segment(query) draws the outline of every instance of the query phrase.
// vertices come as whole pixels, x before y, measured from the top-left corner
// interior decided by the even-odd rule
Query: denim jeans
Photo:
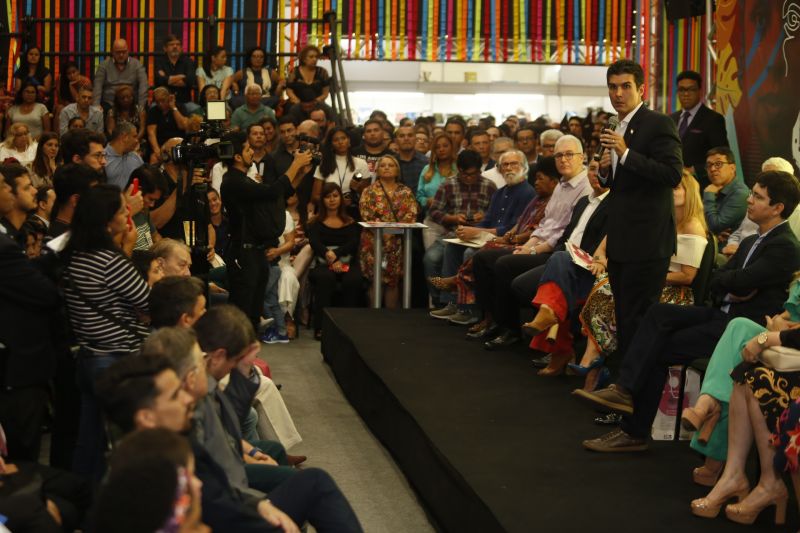
[[[425,252],[423,259],[424,272],[426,280],[432,277],[440,276],[442,272],[442,268],[445,248],[445,244],[441,238],[437,238]],[[439,307],[440,301],[440,291],[428,283],[429,294],[435,307]]]
[[[122,357],[129,356],[129,353],[99,354],[95,353],[85,348],[81,348],[78,355],[77,368],[77,384],[81,394],[81,410],[79,427],[73,462],[73,471],[77,474],[94,481],[99,481],[103,476],[105,469],[105,453],[107,449],[107,442],[103,416],[95,390],[95,381],[105,370]]]
[[[272,264],[269,270],[269,279],[267,283],[264,300],[264,308],[263,313],[266,318],[273,318],[275,322],[271,325],[280,335],[286,335],[287,331],[285,321],[284,312],[278,300],[278,290],[281,273],[280,265]]]

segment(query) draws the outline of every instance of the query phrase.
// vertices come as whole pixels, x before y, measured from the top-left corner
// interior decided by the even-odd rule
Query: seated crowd
[[[315,46],[305,47],[286,81],[267,65],[264,49],[249,49],[243,70],[232,71],[224,48],[212,46],[197,69],[171,34],[156,65],[156,89],[149,91],[146,72],[120,38],[91,81],[66,62],[57,90],[37,47],[29,48],[15,77],[15,105],[2,110],[6,140],[0,149],[0,343],[0,473],[33,472],[40,487],[0,486],[0,512],[21,529],[36,523],[67,531],[202,531],[204,524],[221,531],[296,531],[308,522],[318,531],[361,531],[357,516],[331,476],[319,468],[295,468],[307,458],[286,452],[301,439],[259,353],[261,344],[288,343],[306,324],[320,340],[326,306],[360,307],[373,298],[375,235],[357,222],[425,222],[411,253],[427,281],[411,288],[433,318],[469,327],[465,335],[494,352],[527,341],[545,377],[574,372],[586,378],[575,396],[620,413],[615,432],[583,443],[588,450],[611,452],[645,450],[669,365],[711,357],[698,404],[683,413],[683,425],[698,430],[691,445],[707,458],[694,472],[695,482],[713,487],[707,497],[690,503],[695,515],[714,517],[733,496],[741,501],[725,508],[731,520],[751,523],[762,509],[773,504],[782,520],[788,495],[779,473],[797,469],[797,451],[788,437],[800,425],[795,368],[774,369],[758,358],[768,347],[798,348],[799,186],[789,162],[773,156],[756,176],[738,177],[734,156],[728,146],[711,146],[705,157],[708,185],[699,185],[696,168],[687,167],[672,190],[675,247],[658,303],[647,309],[624,350],[618,337],[607,245],[611,194],[595,155],[608,113],[569,118],[560,123],[509,116],[499,125],[492,116],[468,122],[455,115],[439,126],[432,118],[402,119],[396,127],[378,110],[360,127],[340,127],[326,103],[330,82]],[[185,155],[187,141],[195,141],[209,101],[225,102],[224,141],[233,155]],[[403,243],[399,235],[385,234],[380,270],[384,306],[398,309],[403,281]],[[762,465],[758,484],[751,490],[743,467],[754,437]],[[39,463],[44,422],[52,432],[48,467]]]

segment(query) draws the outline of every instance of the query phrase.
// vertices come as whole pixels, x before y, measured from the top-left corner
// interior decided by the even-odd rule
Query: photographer
[[[150,211],[150,218],[161,237],[171,238],[190,246],[192,250],[193,274],[207,273],[209,256],[213,250],[215,234],[211,224],[206,193],[204,189],[208,186],[209,179],[204,168],[197,168],[191,171],[184,162],[176,161],[174,156],[175,148],[184,141],[179,138],[173,138],[166,141],[160,149],[162,163],[161,170],[167,179],[167,191],[156,204],[156,208]]]
[[[246,313],[254,325],[258,325],[264,299],[270,264],[266,254],[266,249],[276,247],[285,226],[286,199],[292,195],[304,176],[301,170],[311,163],[311,152],[297,150],[288,169],[281,176],[271,172],[261,178],[260,183],[248,177],[246,173],[253,161],[253,151],[243,134],[237,133],[230,136],[234,157],[223,179],[222,192],[223,203],[229,215],[230,246],[225,257],[230,294],[229,301],[236,305]]]

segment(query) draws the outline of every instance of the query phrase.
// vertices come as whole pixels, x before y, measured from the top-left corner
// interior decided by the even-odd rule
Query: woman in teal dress
[[[681,415],[684,428],[697,430],[691,442],[691,447],[706,457],[704,465],[694,469],[693,476],[695,483],[713,487],[723,467],[728,449],[728,409],[734,383],[730,372],[742,362],[742,350],[749,341],[761,333],[767,331],[781,331],[800,321],[800,283],[797,278],[791,285],[788,298],[784,305],[785,311],[769,320],[766,328],[746,318],[735,318],[729,323],[712,356],[706,372],[698,399],[694,407],[685,409]]]
[[[425,215],[437,191],[447,178],[457,176],[457,170],[455,162],[457,154],[457,149],[450,138],[444,134],[439,134],[434,137],[431,146],[431,152],[430,163],[423,168],[419,177],[416,199]]]

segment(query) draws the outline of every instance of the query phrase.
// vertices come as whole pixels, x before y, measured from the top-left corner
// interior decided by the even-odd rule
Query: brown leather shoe
[[[632,396],[630,394],[613,384],[607,388],[598,390],[591,392],[580,389],[576,389],[571,393],[575,396],[589,402],[596,406],[598,405],[611,410],[628,414],[633,414],[634,409]]]
[[[644,451],[648,449],[648,444],[646,440],[632,437],[619,428],[598,438],[583,441],[583,445],[586,449],[598,452],[607,453],[615,453]]]
[[[287,454],[286,458],[289,465],[292,466],[297,466],[301,464],[307,460],[307,456],[303,455],[298,455],[298,456]]]

